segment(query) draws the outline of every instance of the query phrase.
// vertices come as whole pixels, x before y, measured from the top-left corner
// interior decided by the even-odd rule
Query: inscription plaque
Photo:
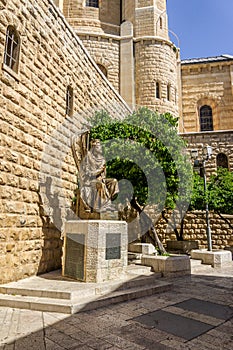
[[[83,280],[84,278],[84,265],[85,243],[85,235],[83,234],[73,234],[67,233],[66,238],[65,264],[65,268],[64,272],[66,276],[72,277],[76,279]]]
[[[121,233],[116,233],[112,234],[108,233],[106,235],[106,260],[116,259],[120,259],[121,257]]]

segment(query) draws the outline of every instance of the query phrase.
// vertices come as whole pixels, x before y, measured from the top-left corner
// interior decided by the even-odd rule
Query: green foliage
[[[207,183],[207,192],[205,196],[204,189],[204,179],[195,173],[193,179],[194,182],[193,191],[190,208],[191,210],[196,209],[202,210],[206,208],[205,207],[206,200],[208,200],[209,209],[217,213],[226,214],[233,214],[233,173],[228,170],[223,168],[219,168],[216,175],[212,175]]]
[[[209,192],[208,198],[210,210],[212,210],[216,212],[220,212],[222,214],[233,214],[233,173],[228,170],[229,169],[219,168],[217,175],[211,177],[210,181],[208,185],[208,194]]]
[[[107,173],[108,177],[113,177],[119,180],[126,179],[132,184],[134,193],[140,205],[152,204],[156,204],[161,208],[165,206],[168,209],[173,209],[178,206],[181,211],[186,209],[188,204],[192,189],[191,165],[185,152],[186,145],[177,132],[178,118],[174,118],[170,113],[160,114],[146,108],[142,108],[122,120],[113,120],[105,111],[97,112],[90,121],[92,126],[91,131],[91,139],[97,138],[104,142],[104,154],[107,161]]]
[[[190,211],[195,210],[204,210],[205,208],[206,199],[206,195],[204,192],[204,179],[200,175],[195,172],[193,174],[193,190],[189,208]]]

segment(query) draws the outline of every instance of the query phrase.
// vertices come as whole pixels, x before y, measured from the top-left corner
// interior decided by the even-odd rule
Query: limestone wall
[[[107,77],[109,81],[114,87],[119,92],[119,83],[120,85],[119,76],[120,67],[119,69],[120,62],[119,61],[120,42],[118,38],[112,39],[114,38],[101,36],[96,36],[93,34],[91,35],[79,35],[80,38],[88,51],[97,64],[102,65],[107,71]]]
[[[64,14],[70,24],[76,29],[80,32],[85,32],[115,34],[115,35],[119,34],[120,16],[120,0],[105,0],[99,1],[99,8],[91,7],[85,5],[86,0],[63,0],[63,2],[60,6],[61,10]]]
[[[203,249],[208,247],[206,231],[206,213],[203,211],[196,211],[187,213],[184,220],[184,240],[198,240],[199,248]],[[223,249],[226,247],[233,247],[233,231],[229,224],[217,215],[209,212],[212,243],[213,249]],[[149,216],[154,224],[157,233],[163,245],[166,246],[168,240],[176,240],[176,236],[174,232],[167,224],[160,214],[158,214],[153,206],[147,206],[145,209],[145,213]],[[138,217],[135,213],[129,213],[130,217],[123,218],[129,222],[128,226],[129,230],[129,243],[141,238],[140,235],[140,227]],[[222,215],[229,221],[232,226],[233,224],[233,215]],[[165,216],[169,219],[169,215]]]
[[[190,64],[188,63],[182,64],[181,74],[182,82],[182,104],[183,114],[180,123],[180,132],[196,132],[200,131],[199,112],[200,107],[204,105],[208,105],[212,108],[213,118],[213,126],[214,130],[224,130],[233,129],[233,120],[232,116],[233,104],[232,74],[233,68],[233,60],[229,58],[229,60]]]
[[[187,141],[187,146],[188,150],[194,149],[198,149],[199,153],[200,160],[202,156],[202,151],[203,145],[207,145],[212,146],[213,151],[213,155],[211,159],[206,163],[207,175],[216,172],[217,167],[216,158],[219,153],[223,153],[227,156],[229,168],[229,170],[233,170],[233,130],[226,131],[206,132],[190,133],[180,134],[183,139]]]
[[[21,39],[20,65],[18,75],[3,67],[0,71],[0,120],[0,171],[0,276],[1,282],[15,280],[31,275],[60,267],[63,223],[65,218],[72,214],[69,210],[76,185],[76,170],[70,150],[70,139],[80,128],[81,121],[92,115],[97,110],[103,109],[120,118],[129,112],[128,108],[100,71],[70,27],[50,0],[29,1],[25,0],[1,1],[0,16],[0,59],[2,63],[7,25],[14,25],[17,29]],[[74,115],[70,117],[66,114],[66,89],[69,84],[74,88]]]
[[[206,223],[205,212],[198,212],[188,213],[185,218],[184,233],[184,240],[197,240],[199,244],[199,248],[207,248]],[[213,249],[223,249],[227,246],[233,246],[233,232],[229,225],[222,220],[218,215],[210,213],[210,225],[211,229],[212,245]],[[165,221],[162,219],[157,222],[156,226],[157,232],[162,242],[166,245],[166,241],[172,239],[176,240],[175,233],[168,230]],[[232,226],[233,222],[233,216],[226,216],[230,221]]]
[[[135,51],[136,65],[135,69],[136,81],[136,104],[139,106],[147,106],[154,109],[159,110],[160,113],[169,112],[175,116],[178,116],[178,99],[179,99],[177,87],[178,83],[177,54],[170,42],[157,39],[152,39],[147,38],[136,41],[135,46]],[[156,98],[156,83],[158,82],[160,86],[160,97]],[[167,91],[168,84],[170,87],[170,100],[168,100]]]
[[[85,2],[81,0],[63,0],[62,5],[60,7],[68,21],[72,26],[81,39],[91,55],[97,63],[102,65],[107,71],[107,76],[111,84],[120,92],[129,105],[133,108],[140,106],[147,106],[162,113],[167,111],[177,116],[179,115],[180,103],[180,90],[179,86],[180,72],[180,68],[177,62],[179,61],[179,52],[169,40],[166,7],[166,0],[155,1],[149,0],[129,0],[120,2],[119,0],[104,0],[99,2],[99,8],[85,6]],[[155,87],[157,79],[160,83],[161,95],[159,99],[155,97]],[[120,32],[125,22],[129,21],[133,29],[128,32]],[[169,99],[167,91],[169,85]]]
[[[135,6],[135,21],[134,23],[135,29],[134,33],[135,37],[152,36],[157,36],[166,40],[170,39],[169,38],[168,33],[168,28],[166,8],[166,1],[164,0],[157,1],[149,0],[137,0]]]

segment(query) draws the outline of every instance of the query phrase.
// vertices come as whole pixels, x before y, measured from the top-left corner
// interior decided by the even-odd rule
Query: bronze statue
[[[106,178],[106,162],[103,156],[100,140],[92,140],[90,144],[90,150],[89,147],[89,133],[87,132],[72,140],[72,151],[78,171],[79,185],[80,195],[86,211],[96,212],[111,211],[116,210],[112,202],[112,201],[116,196],[119,191],[117,180],[112,178]]]

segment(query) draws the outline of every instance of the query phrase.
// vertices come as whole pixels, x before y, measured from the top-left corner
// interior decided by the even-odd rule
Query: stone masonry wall
[[[135,19],[134,23],[135,29],[134,33],[135,37],[154,36],[162,38],[169,41],[168,28],[166,9],[166,0],[155,1],[151,0],[138,0],[135,4]]]
[[[193,240],[198,241],[199,247],[201,249],[207,248],[208,244],[207,242],[206,227],[206,215],[204,211],[196,211],[192,212],[188,212],[185,217],[184,222],[184,233],[183,240]],[[223,249],[226,247],[233,247],[233,229],[229,226],[233,224],[233,215],[223,215],[230,223],[230,225],[221,218],[216,214],[210,213],[210,223],[212,242],[213,249]],[[176,240],[176,236],[174,232],[168,225],[161,215],[156,212],[154,206],[147,206],[145,209],[145,213],[149,216],[154,224],[155,228],[160,240],[165,247],[167,245],[167,241],[172,240]],[[141,238],[140,237],[140,227],[139,223],[138,216],[132,216],[132,213],[128,213],[130,214],[130,221],[128,216],[127,221],[131,223],[128,225],[129,230],[129,243]],[[167,215],[168,220],[170,215]]]
[[[135,70],[136,80],[136,104],[140,106],[147,106],[151,108],[156,109],[161,113],[169,112],[175,116],[178,116],[178,93],[177,88],[178,84],[177,63],[177,53],[174,51],[172,43],[156,39],[148,40],[140,40],[135,43],[135,52],[136,66]],[[156,98],[156,82],[159,82],[160,86],[160,98]],[[167,85],[170,85],[170,102],[167,98]]]
[[[233,120],[232,116],[233,102],[232,74],[233,70],[233,60],[224,61],[194,64],[182,64],[181,68],[182,88],[182,118],[180,121],[180,132],[200,132],[199,111],[200,107],[204,105],[208,105],[212,108],[213,118],[213,126],[214,130],[224,130],[233,129]]]
[[[5,66],[0,71],[0,120],[0,225],[0,281],[5,282],[15,280],[31,275],[59,268],[61,263],[62,232],[65,219],[73,214],[69,210],[76,185],[76,170],[70,150],[70,140],[80,129],[81,121],[93,115],[96,110],[106,109],[111,115],[121,118],[129,112],[128,108],[100,71],[62,15],[56,9],[52,1],[48,0],[29,1],[25,0],[0,0],[0,61],[3,62],[3,58],[7,26],[12,25],[16,27],[21,39],[20,61],[18,75]],[[66,89],[69,84],[74,88],[74,116],[66,116]]]
[[[99,2],[99,7],[97,8],[86,5],[84,0],[63,0],[61,7],[61,9],[68,21],[72,26],[80,32],[91,33],[105,33],[117,35],[119,34],[120,18],[121,18],[120,13],[120,0],[103,0]]]
[[[206,145],[212,146],[213,151],[213,155],[210,160],[206,162],[207,175],[209,175],[216,172],[217,165],[216,162],[216,158],[219,153],[223,153],[228,157],[229,170],[233,170],[233,130],[229,130],[227,131],[205,132],[190,133],[180,134],[185,141],[187,141],[187,146],[188,150],[194,149],[198,149],[199,153],[199,157],[201,158],[202,147]]]
[[[205,212],[198,212],[188,213],[185,218],[184,233],[184,240],[197,240],[199,245],[199,249],[207,248],[206,223]],[[231,227],[222,219],[218,215],[210,213],[210,222],[212,242],[213,249],[223,249],[230,246],[233,247],[233,231]],[[167,229],[167,225],[163,219],[160,219],[156,224],[157,232],[164,246],[168,240],[176,240],[176,235],[172,232]],[[225,216],[230,220],[231,226],[233,223],[233,216]]]
[[[119,92],[119,73],[120,69],[119,65],[120,65],[119,59],[120,45],[120,40],[115,40],[110,37],[99,36],[91,35],[78,35],[87,49],[97,64],[100,64],[106,68],[107,72],[107,77],[109,81],[114,87]]]

